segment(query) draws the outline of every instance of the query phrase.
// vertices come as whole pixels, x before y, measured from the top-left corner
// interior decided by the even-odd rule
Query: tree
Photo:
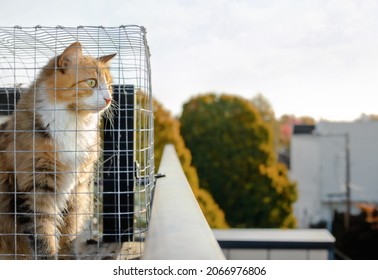
[[[163,151],[165,145],[170,143],[174,145],[186,176],[203,213],[211,228],[227,228],[228,226],[225,220],[224,212],[218,206],[209,192],[204,189],[200,188],[198,177],[196,170],[191,163],[191,153],[186,147],[182,137],[180,134],[180,124],[178,120],[172,117],[168,111],[158,102],[154,100],[153,109],[154,107],[154,144],[155,168],[158,170]]]
[[[261,93],[258,93],[257,95],[253,97],[251,101],[252,103],[259,112],[263,120],[268,123],[275,123],[276,121],[275,114],[272,106],[268,99],[264,97]]]
[[[269,128],[272,132],[272,137],[271,137],[274,144],[273,143],[276,155],[280,152],[279,137],[276,136],[279,135],[279,126],[276,120],[275,113],[271,104],[268,99],[264,97],[261,93],[259,93],[254,97],[253,97],[251,101],[254,106],[257,110],[262,118],[263,121],[267,124]]]
[[[286,166],[277,163],[272,140],[272,132],[251,102],[237,96],[225,95],[206,94],[191,99],[185,104],[181,118],[181,132],[188,147],[192,151],[193,163],[197,169],[201,186],[210,191],[216,201],[225,212],[227,222],[233,227],[293,227],[295,223],[292,206],[296,198],[296,185],[288,179]]]

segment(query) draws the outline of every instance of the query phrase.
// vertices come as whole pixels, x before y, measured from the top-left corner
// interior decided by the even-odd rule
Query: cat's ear
[[[82,47],[80,43],[78,42],[74,42],[76,43],[73,43],[63,51],[63,52],[57,59],[57,65],[60,70],[63,74],[65,73],[65,69],[71,66],[72,65],[76,65],[78,60],[78,58],[82,56]]]
[[[105,64],[109,64],[109,63],[111,60],[112,59],[116,56],[117,53],[113,53],[115,54],[112,54],[104,56],[97,58],[99,61]]]

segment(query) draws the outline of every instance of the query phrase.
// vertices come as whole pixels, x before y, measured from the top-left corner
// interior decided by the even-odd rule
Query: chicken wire
[[[112,76],[113,99],[111,107],[101,117],[98,128],[100,137],[95,141],[101,141],[102,153],[94,168],[90,190],[91,199],[90,218],[84,229],[74,233],[74,248],[70,254],[60,255],[59,250],[51,256],[38,256],[37,241],[42,233],[35,228],[28,232],[22,230],[22,220],[25,216],[20,210],[18,203],[22,194],[17,189],[17,181],[23,172],[15,159],[14,170],[0,170],[0,176],[12,176],[15,186],[13,191],[1,185],[5,181],[0,179],[0,201],[4,201],[8,196],[14,205],[11,209],[0,211],[0,259],[38,259],[42,258],[97,259],[132,259],[139,258],[143,249],[143,239],[148,226],[154,181],[153,132],[153,117],[150,74],[149,50],[146,39],[146,30],[141,26],[100,27],[62,27],[0,27],[0,124],[7,122],[12,114],[17,115],[16,103],[25,92],[36,94],[37,86],[31,87],[42,69],[51,58],[58,57],[71,43],[80,42],[84,56],[99,57],[116,53],[110,65],[110,72]],[[20,236],[28,235],[30,243],[31,254],[22,254],[1,249],[1,240],[14,234],[10,247],[17,248]],[[2,217],[13,214],[14,231],[10,232],[2,228]],[[34,137],[39,131],[35,127],[31,132],[33,143],[40,140]],[[10,132],[16,135],[20,131],[6,131],[3,125],[0,134],[0,142],[2,133]],[[32,170],[32,176],[34,184],[39,170]],[[41,213],[37,212],[31,218],[35,223]],[[13,151],[15,158],[24,151]],[[60,236],[58,231],[55,235],[58,245]],[[80,172],[76,171],[74,176],[80,179]],[[34,108],[35,114],[43,113]],[[13,141],[18,141],[15,135]],[[79,215],[88,213],[75,213]]]

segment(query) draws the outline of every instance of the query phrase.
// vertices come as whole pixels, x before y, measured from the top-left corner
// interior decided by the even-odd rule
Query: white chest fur
[[[59,160],[68,166],[73,170],[77,170],[90,156],[91,150],[95,150],[96,144],[99,139],[97,139],[97,127],[98,121],[96,115],[91,116],[90,120],[79,120],[74,113],[62,111],[56,114],[55,123],[50,125],[50,132],[55,142],[56,149],[58,153]]]
[[[54,148],[57,154],[58,160],[65,165],[70,171],[75,172],[90,158],[94,156],[90,153],[97,153],[98,134],[99,114],[95,113],[84,115],[77,114],[73,111],[67,109],[65,104],[52,104],[45,99],[39,104],[38,112],[45,127],[48,127],[49,132],[54,142]]]
[[[73,171],[78,169],[90,156],[91,152],[96,151],[97,141],[99,141],[97,136],[98,122],[98,116],[95,114],[90,115],[84,120],[77,117],[74,113],[65,111],[56,111],[45,115],[54,115],[47,118],[50,119],[49,126],[50,134],[54,140],[55,148],[57,152],[59,160],[66,165]]]

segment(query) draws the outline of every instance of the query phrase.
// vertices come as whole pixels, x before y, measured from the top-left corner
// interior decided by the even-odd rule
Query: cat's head
[[[83,55],[81,43],[75,42],[68,47],[58,56],[50,60],[48,64],[43,70],[39,79],[39,84],[47,94],[50,104],[59,104],[59,108],[63,107],[83,114],[100,112],[108,108],[112,100],[112,79],[109,68],[111,59],[117,54],[108,55],[97,58],[89,56]]]

